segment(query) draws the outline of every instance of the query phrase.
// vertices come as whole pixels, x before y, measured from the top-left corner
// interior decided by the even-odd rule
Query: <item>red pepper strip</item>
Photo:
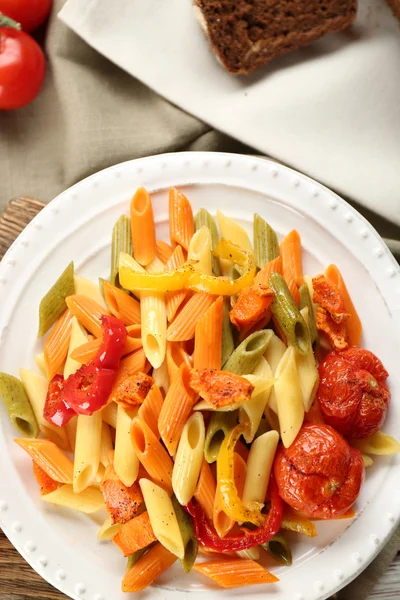
[[[89,363],[83,366],[64,381],[60,375],[56,375],[50,383],[43,414],[47,421],[63,427],[75,414],[91,415],[105,405],[111,392],[125,344],[127,333],[123,322],[114,316],[102,315],[103,342],[96,357]]]
[[[72,417],[76,415],[75,411],[69,406],[60,397],[65,382],[61,374],[56,374],[49,383],[47,395],[43,413],[44,418],[48,421],[60,427],[62,427],[66,425]]]
[[[204,510],[197,501],[191,500],[186,507],[187,512],[192,516],[195,533],[197,539],[201,545],[218,552],[236,551],[248,549],[266,543],[277,534],[280,528],[283,514],[283,502],[279,495],[277,485],[272,476],[269,487],[270,509],[262,526],[254,530],[250,530],[245,527],[241,527],[242,534],[236,535],[227,535],[221,539],[214,528],[209,522]]]

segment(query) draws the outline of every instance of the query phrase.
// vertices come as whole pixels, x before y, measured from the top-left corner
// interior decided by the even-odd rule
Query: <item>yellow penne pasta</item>
[[[246,428],[243,435],[247,443],[252,443],[259,426],[270,396],[271,390],[275,381],[273,377],[271,368],[265,358],[261,356],[252,374],[261,380],[255,384],[255,388],[250,399],[241,406],[239,410],[239,422],[244,424]],[[262,391],[258,391],[264,383],[265,387]]]
[[[166,350],[167,320],[164,293],[152,293],[142,292],[140,305],[141,311],[142,339],[143,347],[146,357],[154,368],[159,368],[164,361]]]
[[[155,536],[162,545],[181,560],[184,558],[185,550],[181,532],[171,500],[168,494],[165,490],[149,480],[142,478],[139,482],[146,506],[153,531]]]
[[[55,426],[44,418],[43,414],[48,388],[48,381],[42,376],[32,371],[24,369],[20,369],[20,378],[27,394],[33,411],[40,430],[44,436],[55,442],[62,450],[70,451],[70,445],[64,428]]]
[[[188,420],[183,428],[176,454],[174,464],[172,475],[172,484],[173,490],[177,499],[181,505],[186,505],[194,495],[200,473],[204,451],[205,433],[204,420],[201,413],[194,413]]]
[[[102,432],[102,416],[100,410],[89,416],[78,414],[75,447],[73,488],[75,493],[80,493],[92,484],[95,480],[99,465],[100,459],[101,440]]]
[[[110,540],[117,534],[121,527],[120,523],[112,524],[112,519],[109,515],[97,533],[97,539],[100,541],[106,541]]]
[[[271,369],[273,377],[274,375],[275,377],[276,369],[279,363],[287,348],[286,346],[278,336],[274,334],[272,337],[264,354],[264,356],[268,363]],[[272,388],[268,404],[268,407],[277,414],[277,409],[275,389]]]
[[[73,483],[73,465],[69,458],[65,455],[55,443],[50,440],[43,439],[21,438],[17,438],[13,440],[29,454],[32,459],[40,466],[51,479],[61,483]]]
[[[373,465],[373,461],[374,462],[372,458],[366,454],[362,453],[362,457],[364,465],[365,469],[366,468]]]
[[[89,514],[97,512],[105,507],[104,499],[99,489],[95,487],[89,487],[79,493],[75,493],[72,485],[67,485],[62,486],[53,492],[52,492],[41,497],[46,502],[73,509],[73,510]]]
[[[304,417],[304,410],[303,401],[299,378],[296,365],[296,352],[291,345],[286,351],[278,365],[275,375],[276,379],[274,386],[276,395],[279,422],[282,441],[285,447],[289,447],[296,437],[303,423]]]
[[[70,340],[67,358],[65,363],[64,370],[64,379],[66,379],[73,374],[81,367],[81,363],[75,360],[71,356],[72,352],[77,348],[82,345],[86,343],[88,339],[86,334],[83,328],[80,324],[75,316],[72,319]]]
[[[359,449],[363,454],[382,455],[392,455],[400,452],[400,443],[394,438],[381,431],[378,431],[368,438],[352,441],[352,445]]]
[[[242,226],[232,219],[223,214],[221,211],[217,210],[217,219],[222,238],[224,238],[234,243],[239,246],[243,249],[251,253],[253,252],[252,246],[248,235]]]
[[[154,369],[152,374],[154,382],[159,388],[163,390],[166,395],[168,391],[170,383],[168,372],[167,359],[165,359],[160,367]]]
[[[101,437],[100,456],[100,463],[103,467],[107,467],[110,463],[110,454],[113,449],[113,444],[110,426],[103,420],[102,425]]]
[[[102,306],[105,311],[107,311],[107,307],[105,301],[101,292],[98,284],[94,282],[84,278],[75,275],[74,279],[75,281],[75,293],[89,298],[95,302],[100,306]]]
[[[257,502],[264,503],[269,482],[273,462],[279,440],[279,434],[275,431],[269,431],[260,436],[252,443],[247,462],[247,470],[242,499],[244,503],[253,502]]]
[[[194,269],[202,273],[210,275],[212,274],[212,265],[211,244],[210,233],[208,228],[204,226],[199,229],[193,236],[190,242],[188,250],[188,260],[192,260],[195,262]]]
[[[309,348],[309,352],[304,356],[296,352],[296,363],[300,384],[305,412],[309,411],[312,405],[316,395],[319,383],[319,374],[314,355],[311,344],[310,342]],[[308,307],[305,307],[300,311],[308,327]]]
[[[131,430],[132,418],[121,405],[118,405],[117,412],[115,447],[114,460],[114,468],[118,478],[129,488],[136,480],[139,470],[139,461],[132,445],[130,431]]]
[[[76,436],[77,424],[77,417],[78,416],[74,417],[66,424],[65,428],[70,447],[73,452],[75,451]]]
[[[42,375],[44,375],[47,379],[47,371],[45,359],[44,355],[44,351],[35,355],[35,362]]]
[[[246,550],[238,551],[236,553],[238,556],[244,559],[248,559],[252,560],[257,561],[260,559],[260,547],[256,546],[257,547],[250,548]]]
[[[118,406],[115,402],[111,402],[103,408],[101,412],[102,412],[102,418],[104,422],[108,424],[115,429],[116,429],[117,425],[117,412]]]

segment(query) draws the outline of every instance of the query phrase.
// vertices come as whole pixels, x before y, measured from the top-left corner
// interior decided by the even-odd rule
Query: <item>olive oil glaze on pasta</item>
[[[36,356],[37,372],[20,369],[20,378],[0,373],[0,392],[12,423],[22,436],[14,440],[33,459],[33,469],[43,501],[88,514],[107,508],[108,516],[98,533],[98,539],[109,541],[128,559],[121,589],[128,592],[140,591],[152,583],[178,559],[187,573],[193,569],[224,588],[279,581],[262,566],[266,552],[278,563],[291,565],[291,551],[284,532],[316,536],[315,519],[352,518],[366,467],[373,463],[373,455],[399,453],[400,445],[381,431],[391,398],[384,366],[371,351],[360,348],[362,326],[338,267],[331,263],[324,273],[311,277],[303,274],[300,233],[291,230],[280,242],[274,230],[260,215],[254,215],[254,248],[244,228],[217,210],[216,218],[201,208],[194,218],[189,200],[176,188],[169,190],[170,242],[156,239],[151,197],[142,187],[132,197],[129,216],[122,215],[112,229],[110,280],[94,283],[76,275],[71,262],[39,304],[39,337],[44,337],[43,352]]]

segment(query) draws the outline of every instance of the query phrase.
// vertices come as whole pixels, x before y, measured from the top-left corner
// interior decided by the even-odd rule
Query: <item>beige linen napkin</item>
[[[185,150],[201,150],[256,153],[255,151],[220,133],[169,103],[94,51],[55,17],[63,4],[63,0],[56,1],[45,39],[45,48],[48,59],[48,73],[42,94],[29,106],[18,111],[0,113],[0,209],[10,197],[24,194],[36,197],[46,202],[67,187],[98,170],[125,160],[157,153]],[[357,579],[338,595],[341,600],[366,600],[372,588],[400,548],[400,531],[375,560]],[[400,257],[400,229],[395,222],[383,217],[379,205],[374,213],[365,207],[361,198],[352,204],[369,219],[386,239],[395,253]]]

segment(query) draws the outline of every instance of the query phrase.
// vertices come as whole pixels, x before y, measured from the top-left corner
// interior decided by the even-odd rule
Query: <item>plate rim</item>
[[[239,186],[235,178],[228,174],[231,166],[243,168],[246,173],[242,175],[242,188],[255,190],[269,195],[268,181],[262,191],[257,183],[255,187],[244,181],[261,170],[270,182],[276,182],[286,178],[293,187],[293,196],[296,197],[296,189],[303,183],[309,188],[311,199],[327,203],[330,215],[337,215],[339,208],[343,213],[344,221],[350,226],[361,222],[363,227],[359,236],[369,245],[371,233],[375,244],[375,256],[380,266],[385,263],[385,272],[382,281],[385,289],[390,289],[394,281],[399,279],[400,267],[387,246],[372,224],[344,199],[319,182],[291,168],[266,158],[240,154],[212,152],[179,152],[169,153],[134,159],[117,164],[92,174],[60,193],[39,212],[8,249],[0,264],[0,284],[7,280],[9,268],[14,267],[19,248],[29,241],[30,236],[40,235],[37,227],[50,216],[56,215],[61,205],[68,202],[81,190],[88,193],[93,193],[93,188],[101,184],[101,179],[110,175],[120,176],[123,172],[135,169],[142,173],[148,167],[152,168],[159,163],[160,171],[165,173],[170,165],[178,161],[182,168],[182,177],[185,170],[191,167],[197,175],[197,180],[189,179],[176,185],[207,184],[208,168],[220,169],[226,166],[226,185]],[[62,592],[77,600],[85,597],[81,587],[85,584],[76,584],[74,589],[64,584],[61,577],[57,582],[55,574],[50,574],[46,568],[45,559],[38,561],[21,541],[21,532],[18,526],[19,522],[8,518],[8,502],[2,498],[4,491],[0,483],[0,524],[5,534],[16,549],[34,570],[49,583]],[[349,583],[363,571],[382,549],[400,522],[400,505],[397,514],[391,513],[387,520],[385,534],[377,539],[368,555],[355,562],[349,572],[327,589],[319,589],[315,582],[313,596],[306,595],[308,600],[323,600]],[[386,300],[389,311],[394,321],[394,325],[400,332],[400,298],[388,296]],[[173,593],[154,586],[151,591],[160,597]],[[189,591],[176,594],[191,594],[192,598],[199,598],[204,592]],[[1,325],[5,318],[0,317],[0,344],[7,326]],[[374,272],[376,262],[369,257],[367,261]],[[6,441],[0,436],[0,449]],[[147,187],[151,190],[158,189],[149,183]],[[252,592],[241,595],[251,598]],[[305,597],[300,592],[298,600]],[[101,595],[97,594],[97,600],[101,600]],[[208,183],[218,183],[218,181],[208,181]],[[353,253],[359,258],[358,251]],[[354,246],[354,240],[349,244]]]

